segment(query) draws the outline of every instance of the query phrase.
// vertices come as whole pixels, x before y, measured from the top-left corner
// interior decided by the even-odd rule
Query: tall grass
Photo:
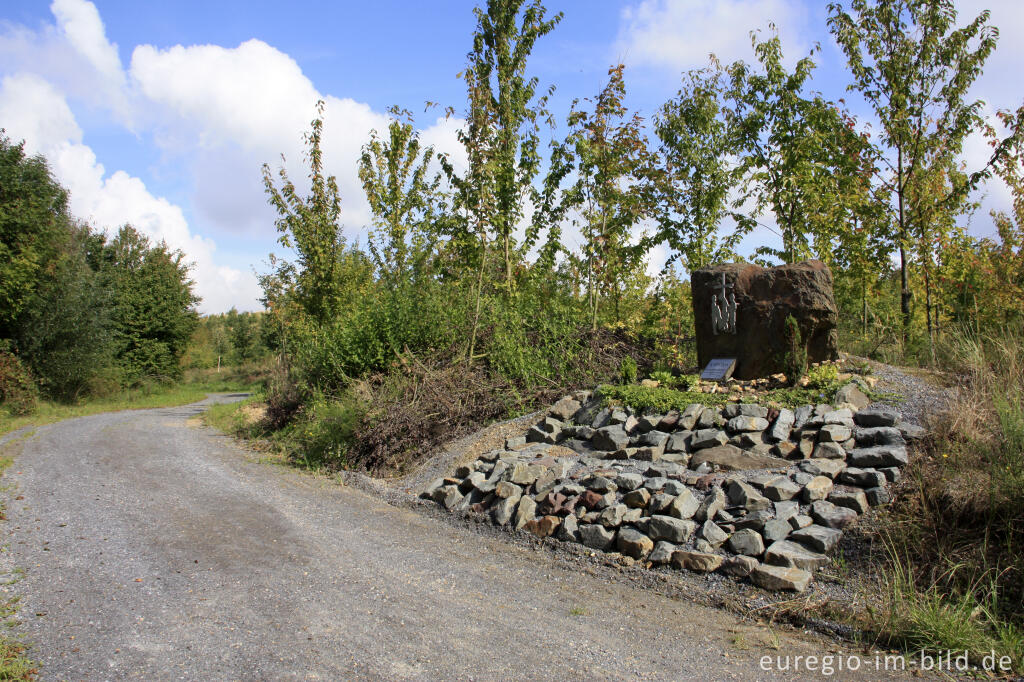
[[[1024,669],[1024,340],[1018,331],[1002,330],[989,334],[962,332],[951,336],[938,355],[961,378],[948,411],[934,422],[935,437],[910,473],[907,489],[894,509],[886,535],[889,558],[887,578],[893,605],[883,631],[891,638],[913,649],[968,651],[979,657],[994,649],[1012,657],[1018,669]]]

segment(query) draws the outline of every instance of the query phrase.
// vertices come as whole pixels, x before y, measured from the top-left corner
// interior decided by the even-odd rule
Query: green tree
[[[725,115],[725,75],[716,61],[710,68],[689,71],[684,77],[683,85],[674,98],[662,107],[654,123],[655,132],[660,142],[656,167],[651,177],[651,186],[656,204],[655,215],[659,224],[658,238],[667,242],[689,271],[732,257],[736,243],[750,225],[745,217],[734,211],[733,194],[739,189],[745,168],[736,159],[738,155],[737,138],[731,119]],[[722,240],[718,236],[722,221],[732,217],[740,227]]]
[[[302,198],[283,166],[277,171],[282,184],[280,188],[276,187],[269,166],[264,163],[262,170],[265,189],[271,204],[279,215],[275,225],[280,233],[279,241],[285,248],[294,248],[299,259],[295,271],[294,297],[304,311],[320,324],[332,319],[343,303],[338,276],[339,263],[345,251],[345,241],[340,228],[341,199],[335,176],[324,176],[321,146],[324,102],[320,101],[316,105],[317,117],[311,122],[311,131],[303,136],[308,148],[306,156],[310,166],[311,189],[308,197]]]
[[[14,145],[0,128],[0,340],[15,336],[17,320],[30,303],[47,267],[55,261],[67,240],[71,223],[67,208],[67,193],[53,178],[45,159],[40,156],[28,157],[24,149],[24,142]]]
[[[642,132],[643,119],[636,113],[631,115],[623,102],[626,94],[623,74],[624,66],[620,64],[609,69],[609,81],[599,95],[590,101],[594,111],[585,111],[575,101],[569,116],[570,138],[577,162],[576,167],[577,180],[571,191],[581,212],[584,242],[582,257],[586,273],[588,305],[593,330],[597,328],[599,303],[602,297],[611,298],[616,322],[621,319],[620,305],[632,270],[642,269],[648,240],[633,240],[633,229],[652,212],[646,194],[637,190],[649,172],[650,158],[647,139]]]
[[[180,360],[195,329],[197,318],[195,307],[199,299],[193,292],[193,283],[189,276],[189,267],[182,252],[170,250],[163,242],[153,246],[149,239],[127,224],[104,248],[102,271],[114,299],[114,357],[121,367],[127,381],[137,382],[146,378],[177,378],[180,374]]]
[[[920,235],[924,226],[914,224],[915,216],[936,216],[938,212],[953,210],[951,206],[987,173],[986,168],[964,176],[964,181],[937,193],[922,190],[929,185],[929,168],[944,168],[961,153],[965,138],[981,126],[982,101],[969,99],[968,93],[996,44],[997,30],[988,24],[989,14],[986,10],[965,26],[957,27],[957,12],[952,0],[850,0],[848,10],[845,3],[830,3],[828,21],[831,32],[846,56],[853,79],[850,89],[861,92],[880,123],[880,169],[876,176],[877,194],[892,217],[900,263],[900,298],[904,344],[909,336],[912,321],[909,255],[915,235]]]

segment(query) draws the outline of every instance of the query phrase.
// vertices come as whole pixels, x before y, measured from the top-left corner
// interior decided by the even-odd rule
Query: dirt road
[[[760,656],[827,654],[820,640],[744,622],[727,613],[662,596],[623,582],[609,582],[539,552],[389,505],[368,494],[302,472],[262,462],[218,432],[193,424],[204,403],[186,407],[96,415],[47,426],[8,448],[16,457],[7,475],[4,567],[23,570],[23,579],[5,589],[21,596],[22,629],[45,679],[93,680],[126,679],[164,680],[413,678],[418,679],[576,679],[808,679],[808,673],[777,674],[760,669]],[[862,677],[876,680],[880,674],[870,669]]]

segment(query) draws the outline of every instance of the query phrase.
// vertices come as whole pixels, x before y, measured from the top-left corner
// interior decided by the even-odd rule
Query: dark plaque
[[[731,377],[736,368],[736,358],[714,358],[708,362],[700,376],[701,380],[718,381],[724,381]]]

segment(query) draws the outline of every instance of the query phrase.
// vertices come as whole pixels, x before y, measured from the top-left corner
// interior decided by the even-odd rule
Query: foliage
[[[682,391],[664,387],[647,387],[635,384],[611,385],[605,384],[597,388],[597,395],[607,404],[617,404],[626,405],[640,411],[648,411],[658,414],[664,414],[672,410],[683,411],[690,404],[701,404],[711,406],[721,405],[727,402],[728,396],[723,393],[708,393],[693,391]]]
[[[24,366],[17,356],[7,351],[0,350],[0,406],[4,407],[9,413],[15,416],[20,416],[30,414],[36,409],[38,398],[38,392],[36,384],[30,370]]]
[[[791,315],[784,320],[784,330],[786,349],[783,365],[785,368],[784,373],[794,385],[805,374],[807,363],[807,352],[797,320]]]
[[[8,339],[14,336],[19,317],[31,303],[36,289],[50,264],[61,250],[71,222],[67,209],[67,193],[52,176],[45,159],[40,156],[27,157],[23,142],[14,145],[0,128],[0,339]]]
[[[620,363],[620,379],[625,384],[631,384],[636,383],[638,376],[638,369],[636,361],[631,356],[625,356]]]

